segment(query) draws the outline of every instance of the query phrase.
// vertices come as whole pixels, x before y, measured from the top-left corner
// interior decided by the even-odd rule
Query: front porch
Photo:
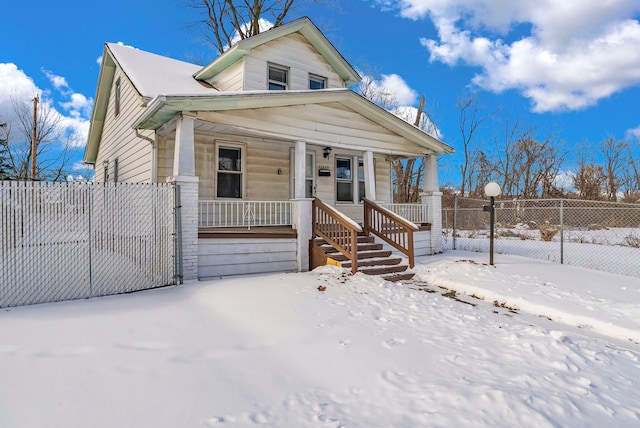
[[[256,201],[198,200],[198,279],[205,279],[238,274],[301,271],[318,266],[317,257],[313,256],[312,240],[320,236],[324,238],[333,237],[335,245],[345,244],[334,237],[345,235],[330,219],[318,220],[314,214],[315,206],[311,199],[281,201]],[[332,215],[342,218],[344,222],[364,228],[387,251],[409,259],[412,265],[415,257],[441,252],[440,237],[432,234],[431,227],[434,215],[433,207],[440,204],[377,204],[367,201],[359,206],[364,221],[356,222],[332,208]],[[388,226],[389,220],[378,220],[364,213],[372,203],[383,215],[387,210],[411,227],[410,231]],[[358,269],[357,254],[348,265],[355,273]],[[374,223],[378,223],[377,231],[384,236],[375,237],[370,231],[374,228]],[[393,245],[396,241],[402,243],[406,251],[399,250]]]

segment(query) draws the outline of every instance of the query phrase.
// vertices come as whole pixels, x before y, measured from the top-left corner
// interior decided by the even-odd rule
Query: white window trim
[[[359,183],[358,170],[360,162],[364,163],[363,157],[357,156],[344,155],[336,154],[335,159],[335,167],[334,194],[336,204],[347,205],[362,205],[362,202],[358,200],[359,190]],[[352,180],[351,178],[353,200],[351,202],[345,201],[338,201],[337,196],[337,187],[338,179],[337,162],[339,158],[342,159],[350,159],[352,171],[351,170]],[[374,180],[375,178],[375,158],[374,160]],[[363,197],[366,198],[366,189]],[[366,178],[365,180],[365,190],[366,188]],[[341,179],[345,183],[345,179]]]
[[[269,90],[269,85],[272,83],[279,85],[283,85],[283,82],[274,80],[272,81],[269,77],[269,71],[271,67],[285,71],[286,81],[284,84],[285,88],[284,90],[288,90],[290,86],[289,82],[290,80],[290,68],[282,65],[268,62],[267,65],[267,90]]]
[[[214,145],[215,149],[214,193],[216,200],[241,200],[245,199],[247,182],[246,159],[246,144],[240,143],[217,140]],[[241,175],[241,198],[226,198],[217,196],[218,181],[219,151],[220,147],[227,148],[236,148],[241,150],[241,170],[239,174]],[[234,172],[224,172],[227,173],[236,173]]]
[[[295,149],[291,147],[290,152],[290,189],[291,189],[290,193],[292,200],[295,196]],[[313,189],[312,196],[313,198],[316,194],[317,185],[316,180],[316,154],[315,150],[311,149],[311,151],[307,146],[306,155],[311,155],[312,161],[311,179],[313,184]],[[306,171],[307,175],[309,175],[309,171]],[[305,177],[305,181],[310,178]]]
[[[327,78],[316,74],[310,73],[309,72],[308,85],[310,90],[311,88],[311,82],[312,80],[323,81],[324,83],[324,87],[321,89],[327,89],[328,81],[328,79]]]
[[[114,116],[117,117],[120,115],[121,109],[121,99],[122,93],[121,95],[122,88],[121,81],[121,77],[118,77],[115,83],[114,93]]]

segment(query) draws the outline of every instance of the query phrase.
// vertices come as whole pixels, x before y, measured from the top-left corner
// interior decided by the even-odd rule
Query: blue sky
[[[499,1],[495,0],[335,0],[335,7],[303,0],[289,16],[290,20],[307,14],[357,69],[380,77],[396,92],[400,105],[417,105],[419,95],[426,95],[426,104],[446,143],[461,151],[457,99],[464,90],[477,90],[485,112],[496,112],[477,134],[476,147],[492,150],[494,136],[508,120],[520,120],[526,127],[535,127],[540,139],[550,135],[570,153],[587,141],[594,146],[608,137],[635,140],[640,134],[640,3],[636,0]],[[194,10],[183,6],[183,1],[117,0],[98,5],[71,0],[64,2],[14,2],[2,6],[4,20],[0,34],[0,114],[3,121],[11,120],[11,97],[28,101],[37,93],[43,93],[63,119],[80,161],[99,72],[99,62],[104,42],[120,42],[144,50],[184,60],[196,58],[211,61],[216,55],[187,24],[199,18]],[[460,153],[441,159],[441,185],[458,182],[457,166],[461,160]]]

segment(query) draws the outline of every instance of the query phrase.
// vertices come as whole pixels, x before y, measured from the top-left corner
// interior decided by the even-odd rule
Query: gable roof
[[[303,17],[283,25],[260,33],[256,35],[239,41],[212,62],[193,75],[197,80],[208,80],[234,63],[247,54],[256,47],[284,36],[297,32],[303,35],[307,40],[323,57],[334,69],[345,82],[346,86],[350,86],[361,81],[360,76],[308,17]]]

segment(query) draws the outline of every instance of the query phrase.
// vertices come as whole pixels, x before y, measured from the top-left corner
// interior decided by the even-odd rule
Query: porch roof
[[[444,154],[453,153],[453,148],[373,103],[349,89],[324,89],[326,90],[282,91],[250,91],[219,93],[212,95],[159,95],[150,102],[143,114],[134,121],[134,129],[150,129],[157,130],[182,112],[213,112],[281,107],[290,107],[314,104],[338,103],[350,109],[373,122],[404,138],[409,142],[416,145],[424,150],[424,154]]]

